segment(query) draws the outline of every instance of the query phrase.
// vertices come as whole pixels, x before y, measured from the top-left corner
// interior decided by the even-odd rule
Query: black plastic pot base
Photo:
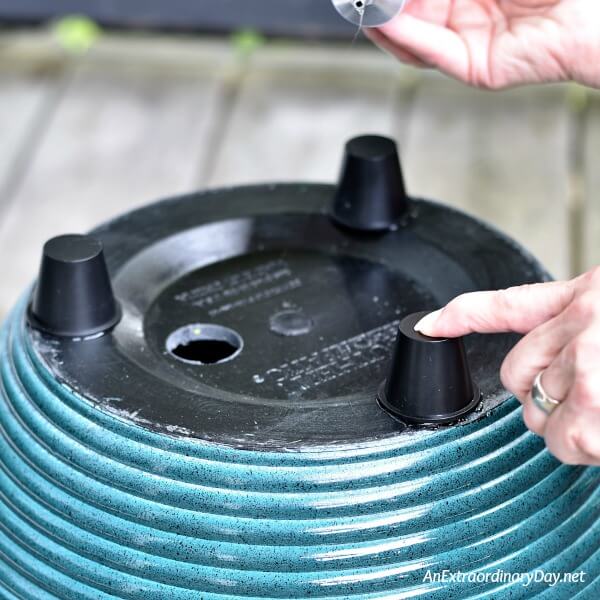
[[[30,330],[31,349],[49,368],[55,378],[88,399],[93,406],[150,431],[247,449],[294,450],[307,448],[356,446],[404,435],[405,426],[392,418],[374,401],[380,383],[389,377],[390,359],[401,319],[418,310],[434,310],[462,292],[499,288],[548,279],[542,268],[509,239],[464,214],[431,202],[407,199],[407,219],[404,226],[380,236],[356,235],[338,227],[329,216],[336,187],[327,185],[291,184],[217,190],[163,201],[121,217],[92,232],[102,242],[114,292],[123,310],[122,319],[110,332],[81,344],[59,338],[47,339],[44,333]],[[464,423],[480,418],[511,395],[501,385],[498,373],[504,356],[519,338],[513,335],[470,336],[465,342],[473,378],[483,393],[482,410],[464,415]],[[200,358],[218,360],[210,365],[189,355],[176,357],[166,340],[180,328],[192,327],[188,341],[226,339],[204,335],[203,326],[231,329],[243,340],[243,348],[229,357],[201,348]]]

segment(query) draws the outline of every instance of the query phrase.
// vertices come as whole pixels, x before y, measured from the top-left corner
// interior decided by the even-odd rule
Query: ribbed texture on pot
[[[250,452],[152,433],[101,411],[53,379],[33,353],[24,330],[22,305],[6,324],[1,335],[0,442],[0,596],[8,598],[84,600],[102,598],[218,600],[241,598],[426,598],[430,599],[530,597],[545,591],[549,598],[598,598],[600,564],[600,490],[600,470],[559,465],[544,448],[543,441],[525,430],[517,401],[508,401],[483,419],[465,426],[418,433],[360,447],[285,453]],[[464,571],[482,570],[588,572],[588,583],[550,588],[545,584],[444,584],[422,582],[426,571]]]

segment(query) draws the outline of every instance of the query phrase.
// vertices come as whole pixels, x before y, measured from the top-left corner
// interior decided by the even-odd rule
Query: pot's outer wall
[[[358,427],[337,428],[334,442],[326,443],[325,425],[301,446],[290,444],[286,427],[252,447],[250,436],[225,437],[225,427],[211,429],[213,437],[224,436],[224,443],[200,439],[199,431],[161,431],[161,423],[139,420],[127,409],[121,413],[105,398],[84,396],[56,374],[57,364],[49,365],[64,349],[64,343],[34,335],[24,325],[27,296],[7,321],[0,335],[0,596],[13,599],[167,599],[212,600],[260,598],[421,598],[447,600],[455,598],[598,598],[600,470],[560,465],[544,448],[543,440],[525,431],[518,402],[495,389],[487,395],[488,409],[460,426],[408,432],[396,424],[362,435]],[[502,569],[506,572],[586,572],[585,582],[550,587],[541,582],[440,583],[423,581],[427,573]],[[323,205],[326,188],[312,187],[304,196],[307,214]],[[150,227],[131,235],[127,252],[161,232]],[[521,269],[534,280],[544,275],[528,256],[520,255]],[[134,213],[98,231],[109,249],[112,228],[124,228]],[[108,251],[108,259],[119,290],[118,271],[125,257]],[[225,205],[213,196],[227,220],[239,218],[240,206]],[[326,409],[313,411],[319,419],[339,405],[325,401]],[[162,215],[169,203],[147,209]],[[281,193],[292,203],[296,187]],[[111,367],[105,364],[106,380],[112,382]],[[505,260],[494,272],[509,269]],[[89,373],[81,371],[78,378],[84,382]],[[255,206],[244,204],[245,216]]]

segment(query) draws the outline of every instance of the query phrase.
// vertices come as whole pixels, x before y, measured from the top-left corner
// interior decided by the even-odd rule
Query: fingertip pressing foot
[[[435,337],[435,326],[441,314],[442,310],[441,309],[430,313],[421,319],[414,327],[415,331],[431,337]]]

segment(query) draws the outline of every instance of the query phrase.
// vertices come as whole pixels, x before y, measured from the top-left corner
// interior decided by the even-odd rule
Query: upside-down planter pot
[[[0,597],[14,599],[81,599],[402,598],[599,598],[599,470],[559,464],[523,423],[518,402],[502,388],[497,372],[515,336],[471,336],[463,340],[436,340],[414,333],[415,313],[439,307],[461,292],[504,287],[548,279],[539,264],[504,235],[453,209],[406,196],[393,143],[382,138],[364,137],[350,141],[340,185],[275,185],[217,190],[163,201],[116,219],[85,236],[64,236],[46,243],[38,283],[17,306],[2,329],[0,408]],[[536,572],[586,572],[584,579],[550,587],[546,582],[476,577],[476,573]],[[439,579],[442,571],[471,574],[467,580]]]

